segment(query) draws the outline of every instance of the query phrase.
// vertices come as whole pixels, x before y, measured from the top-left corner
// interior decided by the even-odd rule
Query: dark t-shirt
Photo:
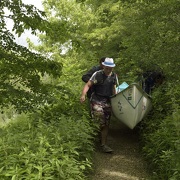
[[[92,100],[98,101],[102,101],[104,99],[110,99],[110,98],[113,94],[113,89],[117,82],[116,81],[116,75],[117,74],[113,73],[109,76],[106,76],[103,70],[99,70],[94,73],[90,79],[90,81],[92,81],[93,82],[94,92],[92,96]]]

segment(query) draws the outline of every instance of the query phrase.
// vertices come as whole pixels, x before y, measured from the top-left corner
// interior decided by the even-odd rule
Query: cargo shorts
[[[93,118],[96,122],[96,119],[100,124],[100,126],[104,126],[106,125],[108,126],[110,122],[111,114],[111,107],[110,102],[93,101],[92,101],[90,102],[91,106],[91,114]]]

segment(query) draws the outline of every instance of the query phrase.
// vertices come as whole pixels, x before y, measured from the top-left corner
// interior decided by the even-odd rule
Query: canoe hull
[[[126,125],[131,129],[132,129],[148,114],[152,107],[152,104],[150,96],[145,92],[142,89],[138,84],[132,83],[134,84],[129,85],[127,88],[122,91],[111,97],[111,102],[113,114],[115,115],[115,117]]]

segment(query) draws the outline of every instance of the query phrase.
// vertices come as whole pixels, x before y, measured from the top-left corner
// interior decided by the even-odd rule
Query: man
[[[103,68],[103,70],[96,71],[91,77],[90,79],[85,85],[83,89],[82,94],[80,100],[82,104],[85,100],[86,95],[89,89],[92,87],[94,88],[94,92],[91,95],[90,101],[91,107],[91,112],[93,116],[93,118],[99,122],[100,123],[101,139],[101,145],[103,152],[107,153],[111,153],[113,150],[109,147],[107,145],[107,139],[110,121],[111,113],[110,97],[114,94],[116,93],[116,74],[112,72],[115,66],[114,62],[112,58],[105,58],[105,62],[102,62]]]
[[[142,76],[141,80],[142,84],[142,87],[144,91],[148,94],[151,94],[152,90],[156,87],[160,86],[163,82],[165,78],[162,71],[147,71],[143,73]]]
[[[105,59],[105,57],[102,57],[99,61],[99,65],[97,66],[92,67],[89,71],[82,76],[82,80],[86,83],[88,82],[91,77],[95,72],[103,69],[102,61],[103,63]],[[90,98],[92,93],[93,93],[93,87],[92,87],[88,90],[87,95],[87,97]]]

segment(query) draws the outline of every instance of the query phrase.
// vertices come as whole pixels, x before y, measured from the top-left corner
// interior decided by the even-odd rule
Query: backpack
[[[89,71],[82,76],[82,82],[83,80],[86,84],[88,82],[91,77],[95,72],[100,70],[101,69],[99,65],[97,66],[92,67]],[[92,93],[94,92],[94,87],[92,87],[88,90],[87,95],[87,97],[90,98]]]

